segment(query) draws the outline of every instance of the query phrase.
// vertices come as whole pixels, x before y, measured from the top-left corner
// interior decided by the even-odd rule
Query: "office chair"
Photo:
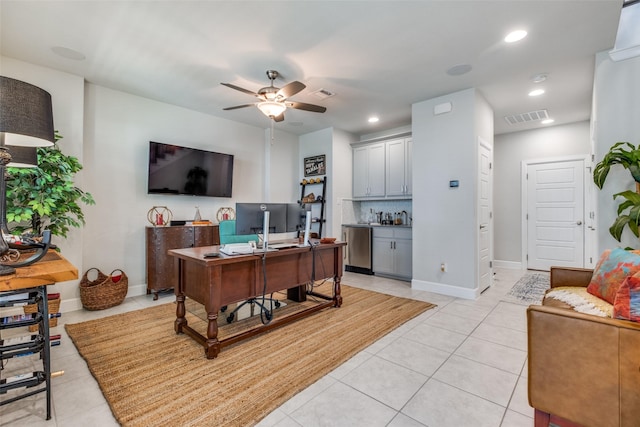
[[[235,220],[222,220],[219,224],[220,245],[231,243],[247,243],[253,240],[259,243],[259,238],[257,234],[239,235],[235,234]],[[250,298],[237,306],[226,318],[227,323],[231,323],[240,309],[247,304],[256,305],[260,308],[261,314],[264,313],[267,320],[270,321],[272,315],[271,311],[263,303],[262,298]],[[270,298],[264,298],[265,303],[266,301],[272,302],[275,308],[279,308],[282,304],[278,300],[273,298],[273,293]],[[224,313],[227,309],[227,306],[223,306],[220,311]]]

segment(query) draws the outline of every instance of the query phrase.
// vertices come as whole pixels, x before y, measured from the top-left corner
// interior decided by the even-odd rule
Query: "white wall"
[[[270,129],[266,130],[265,144],[269,168],[269,171],[265,175],[264,179],[266,196],[259,201],[278,203],[295,203],[299,198],[299,183],[297,166],[299,157],[298,136],[280,130],[276,128],[272,139]]]
[[[275,142],[272,146],[265,130],[90,84],[85,84],[82,78],[2,57],[0,74],[36,84],[52,94],[55,127],[65,138],[59,143],[64,152],[78,157],[85,168],[76,178],[76,184],[94,196],[97,205],[83,208],[87,224],[81,229],[72,230],[68,239],[54,238],[54,242],[60,246],[63,255],[82,273],[93,266],[108,274],[115,268],[125,271],[129,279],[129,295],[142,294],[146,291],[145,230],[148,210],[154,206],[166,206],[172,211],[174,219],[193,219],[197,205],[204,219],[216,220],[216,212],[221,207],[234,207],[236,202],[257,202],[268,197],[274,201],[295,201],[299,197],[297,136],[276,129]],[[148,146],[150,140],[234,154],[233,198],[214,198],[183,196],[148,195],[146,191]],[[55,290],[61,292],[63,312],[81,308],[77,280],[55,285]]]
[[[488,144],[493,145],[493,113],[486,102],[476,90],[470,89],[414,104],[412,108],[412,128],[414,157],[413,172],[413,274],[412,287],[467,298],[475,298],[478,292],[477,257],[477,201],[478,137],[482,137]],[[454,108],[449,114],[433,115],[434,106],[446,102],[451,102]],[[449,180],[458,180],[460,185],[455,189],[449,187]],[[444,262],[448,265],[448,272],[442,273],[439,266]]]
[[[595,146],[595,161],[599,162],[613,144],[619,141],[627,141],[637,146],[640,142],[640,56],[614,63],[609,57],[608,52],[601,52],[596,55],[592,120],[593,138]],[[609,233],[608,229],[616,218],[618,201],[614,202],[611,195],[626,190],[635,190],[634,183],[629,172],[621,167],[613,167],[603,188],[597,194],[598,210],[597,214],[598,254],[605,249],[620,246],[640,247],[637,238],[627,229],[623,234],[622,243],[616,241]]]
[[[327,198],[328,204],[328,212],[330,212],[330,226],[327,227],[327,232],[325,236],[341,238],[342,212],[342,207],[343,199],[347,199],[352,197],[352,151],[351,144],[357,140],[355,136],[347,132],[334,129],[333,134],[333,144],[332,161],[329,167],[331,180],[330,191]]]
[[[522,254],[521,227],[522,223],[521,200],[521,165],[522,161],[527,160],[562,157],[572,155],[589,155],[591,150],[590,139],[590,127],[589,122],[585,121],[566,125],[560,125],[546,128],[499,135],[495,136],[494,157],[494,258],[497,266],[510,266],[516,268],[524,268],[521,264]]]

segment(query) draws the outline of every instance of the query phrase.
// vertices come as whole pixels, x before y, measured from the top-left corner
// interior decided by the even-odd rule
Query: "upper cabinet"
[[[412,149],[411,137],[405,138],[396,138],[384,141],[360,145],[353,148],[353,198],[366,199],[399,199],[410,198],[412,193],[411,169]]]
[[[357,198],[385,197],[385,143],[375,143],[368,145],[360,146],[353,149],[353,197]]]
[[[411,138],[403,138],[391,140],[386,142],[386,189],[385,193],[387,197],[410,197],[412,193],[412,185],[411,176],[412,142]]]

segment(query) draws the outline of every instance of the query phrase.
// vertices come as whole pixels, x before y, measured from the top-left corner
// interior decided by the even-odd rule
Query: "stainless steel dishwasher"
[[[364,226],[356,226],[342,225],[343,240],[347,242],[345,253],[345,270],[347,271],[365,274],[373,274],[372,267],[372,228]]]

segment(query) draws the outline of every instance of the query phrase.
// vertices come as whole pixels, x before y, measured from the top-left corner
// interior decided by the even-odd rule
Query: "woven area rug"
[[[67,324],[65,328],[95,377],[117,420],[124,426],[249,426],[255,424],[286,401],[392,330],[435,305],[354,288],[342,285],[343,304],[341,308],[330,308],[248,340],[222,349],[217,359],[206,359],[202,347],[186,335],[176,335],[173,329],[175,304],[171,303],[77,324]],[[186,313],[189,324],[203,332],[207,324],[192,313]],[[220,335],[224,333],[226,326],[221,328]]]
[[[549,273],[528,273],[521,278],[512,288],[502,300],[526,305],[537,304],[541,303],[545,293],[550,287]]]

